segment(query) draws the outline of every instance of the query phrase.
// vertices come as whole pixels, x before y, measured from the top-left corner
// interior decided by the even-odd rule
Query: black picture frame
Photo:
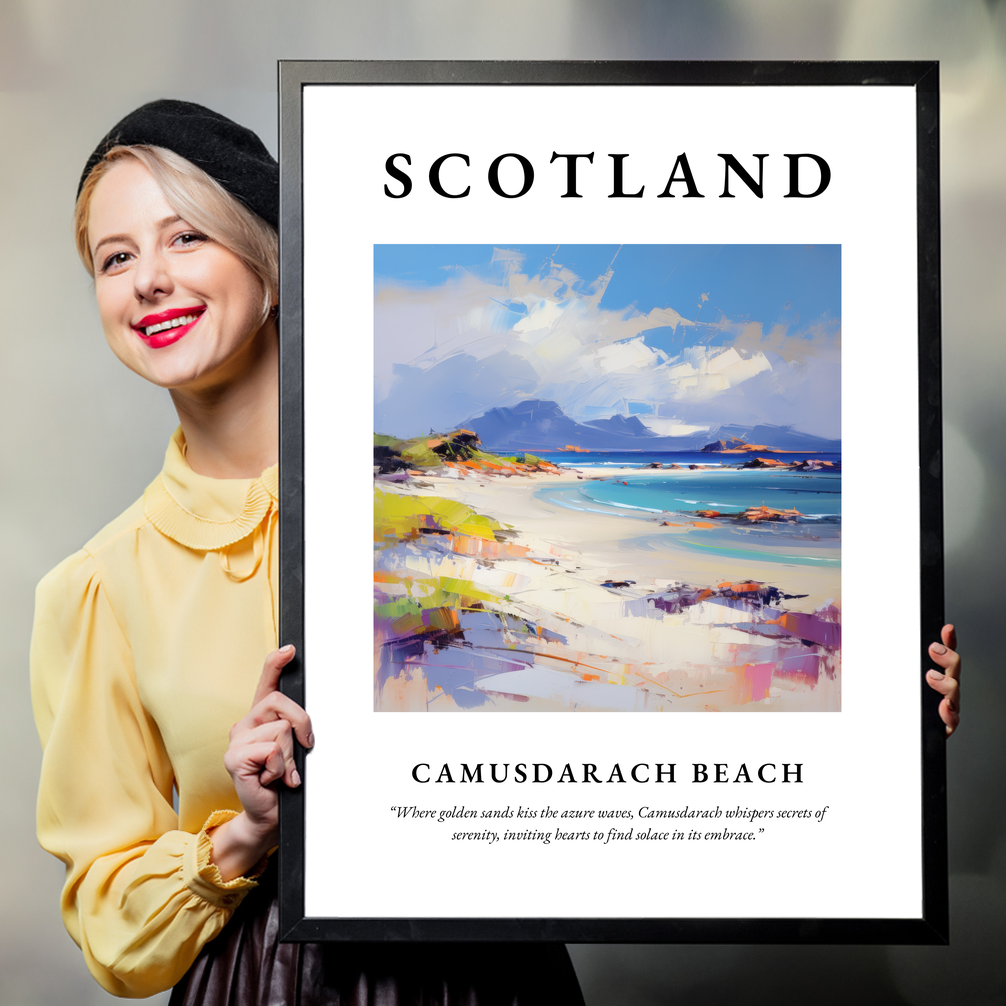
[[[299,749],[296,758],[304,784],[299,790],[282,790],[279,865],[281,933],[286,941],[525,941],[679,943],[939,944],[948,942],[945,735],[937,713],[939,697],[925,685],[928,642],[939,638],[944,606],[943,571],[940,334],[939,77],[936,62],[431,62],[281,61],[279,68],[281,194],[280,235],[281,431],[280,435],[281,557],[280,641],[298,646],[297,657],[284,674],[281,688],[310,711],[309,652],[304,647],[304,570],[304,484],[302,128],[302,98],[304,86],[383,85],[391,84],[425,86],[617,85],[786,87],[797,86],[912,87],[915,93],[917,178],[920,544],[921,594],[921,637],[912,644],[917,647],[922,717],[919,753],[922,770],[922,817],[918,830],[923,865],[921,917],[908,919],[790,918],[320,918],[305,915],[305,806],[311,795],[310,759]]]

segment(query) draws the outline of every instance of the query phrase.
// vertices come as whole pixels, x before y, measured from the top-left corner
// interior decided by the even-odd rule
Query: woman
[[[281,670],[294,655],[291,646],[276,650],[278,388],[277,271],[278,171],[256,135],[202,106],[161,100],[132,112],[106,136],[84,168],[76,210],[77,249],[92,276],[106,340],[126,367],[169,391],[181,422],[168,447],[164,468],[140,500],[48,575],[38,589],[32,648],[33,703],[44,752],[38,808],[39,842],[67,865],[62,904],[64,921],[98,983],[117,996],[147,996],[175,985],[172,1003],[338,1003],[379,999],[383,1003],[583,1003],[563,946],[279,945],[270,852],[277,843],[277,785],[300,785],[293,759],[294,737],[307,748],[314,744],[308,714],[276,689]]]

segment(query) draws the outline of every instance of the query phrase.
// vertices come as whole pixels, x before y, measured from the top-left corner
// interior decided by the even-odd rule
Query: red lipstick
[[[193,328],[205,310],[205,306],[200,305],[186,308],[176,308],[145,316],[132,326],[135,333],[151,348],[161,348],[177,342]],[[179,325],[179,319],[191,319]]]

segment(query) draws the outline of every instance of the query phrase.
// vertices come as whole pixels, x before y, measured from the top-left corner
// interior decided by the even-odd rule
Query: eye
[[[208,240],[207,236],[197,231],[186,231],[174,237],[172,244],[176,247],[189,248],[204,243]]]
[[[131,257],[130,253],[122,251],[111,254],[104,260],[100,271],[103,273],[116,272],[121,267],[128,263]]]

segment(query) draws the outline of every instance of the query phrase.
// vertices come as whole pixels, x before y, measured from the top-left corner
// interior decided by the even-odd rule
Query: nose
[[[173,293],[173,284],[167,258],[159,249],[151,249],[145,254],[140,255],[133,273],[135,295],[138,301],[154,302]]]

